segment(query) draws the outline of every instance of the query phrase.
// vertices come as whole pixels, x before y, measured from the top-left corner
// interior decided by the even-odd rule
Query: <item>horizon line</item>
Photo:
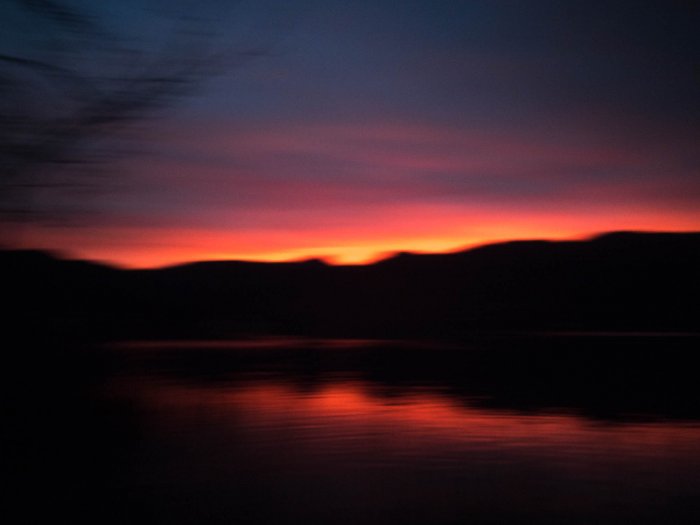
[[[483,247],[516,243],[540,242],[551,243],[563,243],[590,242],[613,235],[667,235],[700,234],[700,229],[690,230],[646,230],[622,229],[575,235],[564,238],[546,238],[538,237],[503,239],[495,239],[487,241],[463,245],[454,249],[432,251],[395,249],[384,251],[369,259],[356,262],[339,262],[331,256],[313,255],[299,257],[263,259],[258,258],[214,256],[155,265],[131,265],[105,259],[74,256],[70,252],[57,249],[29,248],[13,248],[5,246],[0,246],[0,250],[8,252],[32,252],[45,254],[59,260],[81,262],[86,262],[124,271],[157,270],[176,268],[199,264],[214,263],[281,264],[293,264],[316,263],[336,267],[355,267],[370,266],[402,256],[422,256],[459,254],[476,250]]]

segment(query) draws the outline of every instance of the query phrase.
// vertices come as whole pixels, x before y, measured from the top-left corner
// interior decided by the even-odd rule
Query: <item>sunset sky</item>
[[[451,1],[325,0],[292,2],[266,0],[241,2],[232,10],[210,4],[219,34],[214,45],[232,56],[251,48],[265,51],[235,67],[226,68],[154,119],[142,124],[127,152],[111,163],[106,184],[81,194],[79,209],[60,219],[5,227],[9,245],[60,250],[69,254],[134,267],[155,266],[199,259],[289,260],[316,257],[342,263],[366,262],[397,250],[430,252],[452,250],[492,241],[523,238],[579,238],[610,230],[700,230],[700,12],[691,1]],[[123,34],[167,34],[134,0],[113,8],[108,20]],[[48,190],[35,196],[38,202],[60,205],[65,198]]]

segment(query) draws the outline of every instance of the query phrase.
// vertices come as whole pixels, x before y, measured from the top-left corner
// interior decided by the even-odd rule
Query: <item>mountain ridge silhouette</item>
[[[204,261],[146,270],[125,270],[87,261],[65,260],[45,252],[28,250],[0,251],[0,264],[8,298],[21,322],[30,327],[80,332],[102,339],[145,338],[210,338],[284,334],[304,336],[457,338],[479,333],[534,332],[548,331],[699,332],[700,232],[682,233],[611,232],[583,241],[514,241],[490,244],[448,254],[398,254],[366,266],[330,265],[318,260],[286,262]]]

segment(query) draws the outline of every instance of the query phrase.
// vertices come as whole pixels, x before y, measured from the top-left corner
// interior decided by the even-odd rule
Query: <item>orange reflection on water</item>
[[[490,447],[502,450],[527,450],[536,455],[580,455],[588,460],[593,456],[613,462],[667,460],[682,457],[687,466],[700,467],[700,425],[684,422],[597,422],[565,413],[524,413],[489,410],[470,406],[442,394],[426,391],[416,391],[398,394],[379,391],[359,381],[342,381],[307,390],[281,382],[259,380],[223,387],[202,387],[171,384],[150,385],[138,396],[157,411],[175,410],[181,415],[193,411],[201,415],[203,409],[212,411],[225,427],[227,418],[238,425],[264,433],[272,431],[274,440],[285,432],[290,442],[323,443],[331,447],[340,442],[367,443],[368,435],[376,452],[419,454],[423,451],[466,449]]]

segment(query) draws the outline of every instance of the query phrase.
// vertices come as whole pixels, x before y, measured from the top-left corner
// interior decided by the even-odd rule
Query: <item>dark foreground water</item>
[[[139,344],[100,349],[110,355],[109,373],[98,389],[101,395],[94,417],[107,430],[93,435],[85,446],[67,447],[73,456],[48,477],[54,484],[66,483],[73,467],[83,478],[59,507],[62,512],[89,507],[94,522],[372,524],[544,523],[561,524],[700,523],[700,421],[695,376],[683,360],[693,342],[599,339],[446,346],[332,341],[265,341],[207,344]]]

